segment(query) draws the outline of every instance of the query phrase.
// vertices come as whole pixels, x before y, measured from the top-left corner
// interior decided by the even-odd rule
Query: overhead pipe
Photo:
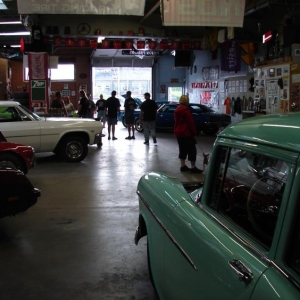
[[[262,4],[254,7],[245,11],[244,16],[247,16],[260,10],[264,8],[269,6],[269,4],[270,3],[266,2]]]

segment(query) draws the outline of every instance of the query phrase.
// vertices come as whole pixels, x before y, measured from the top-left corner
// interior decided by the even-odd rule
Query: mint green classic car
[[[140,179],[137,189],[139,199],[140,211],[135,238],[136,245],[140,238],[147,235],[147,250],[150,276],[160,299],[181,300],[210,299],[258,299],[300,299],[300,118],[300,114],[286,114],[249,118],[229,126],[216,137],[204,183],[184,184],[177,179],[161,173],[149,172]]]

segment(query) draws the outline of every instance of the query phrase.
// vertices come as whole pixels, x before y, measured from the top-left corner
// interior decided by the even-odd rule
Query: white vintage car
[[[43,152],[53,152],[59,155],[66,160],[70,162],[78,162],[82,160],[87,156],[88,150],[88,145],[97,144],[98,148],[102,146],[101,134],[102,130],[102,123],[92,119],[72,118],[39,116],[17,102],[13,101],[0,101],[0,128],[7,141],[28,145],[33,147],[36,153]]]

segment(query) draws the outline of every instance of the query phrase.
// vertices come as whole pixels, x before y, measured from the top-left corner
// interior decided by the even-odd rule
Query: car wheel
[[[141,121],[139,120],[141,119],[136,119],[135,122],[135,130],[138,132],[143,132],[143,125]]]
[[[125,128],[127,128],[127,125],[125,121],[125,117],[123,115],[122,119],[122,123]]]
[[[83,160],[87,155],[88,151],[88,146],[86,141],[82,138],[80,137],[70,136],[65,138],[62,142],[60,149],[60,153],[61,157],[69,162],[79,162]]]
[[[20,170],[25,174],[27,173],[27,169],[25,164],[22,160],[22,159],[10,153],[1,153],[0,156],[0,167],[7,167]]]

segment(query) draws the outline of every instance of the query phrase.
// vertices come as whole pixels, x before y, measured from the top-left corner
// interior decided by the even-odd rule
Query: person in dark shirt
[[[128,132],[128,137],[124,138],[127,139],[135,139],[134,117],[134,111],[137,107],[137,105],[135,101],[131,96],[131,91],[127,91],[126,96],[127,97],[124,103],[124,109],[125,115],[124,113],[125,122],[127,126]],[[130,134],[131,132],[132,130],[132,135]]]
[[[105,128],[106,118],[105,111],[106,113],[106,101],[103,97],[103,94],[100,94],[100,99],[98,99],[96,103],[97,111],[97,117],[99,120],[99,121],[103,123],[103,128]]]
[[[112,132],[112,140],[116,140],[117,139],[115,136],[115,125],[117,125],[117,117],[118,113],[120,110],[120,102],[118,98],[116,98],[116,91],[112,91],[111,96],[106,101],[106,113],[108,128],[108,140],[110,140],[111,138],[111,134]]]
[[[150,133],[153,140],[154,145],[155,144],[157,143],[156,134],[156,123],[157,111],[158,107],[155,101],[150,99],[150,93],[146,93],[144,94],[145,100],[141,105],[140,110],[141,110],[140,115],[140,119],[143,125],[144,135],[145,142],[144,143],[145,145],[149,145],[149,141]]]
[[[80,98],[78,108],[78,116],[81,118],[86,118],[88,117],[89,99],[88,99],[85,91],[84,90],[80,90],[79,95],[80,93]]]

